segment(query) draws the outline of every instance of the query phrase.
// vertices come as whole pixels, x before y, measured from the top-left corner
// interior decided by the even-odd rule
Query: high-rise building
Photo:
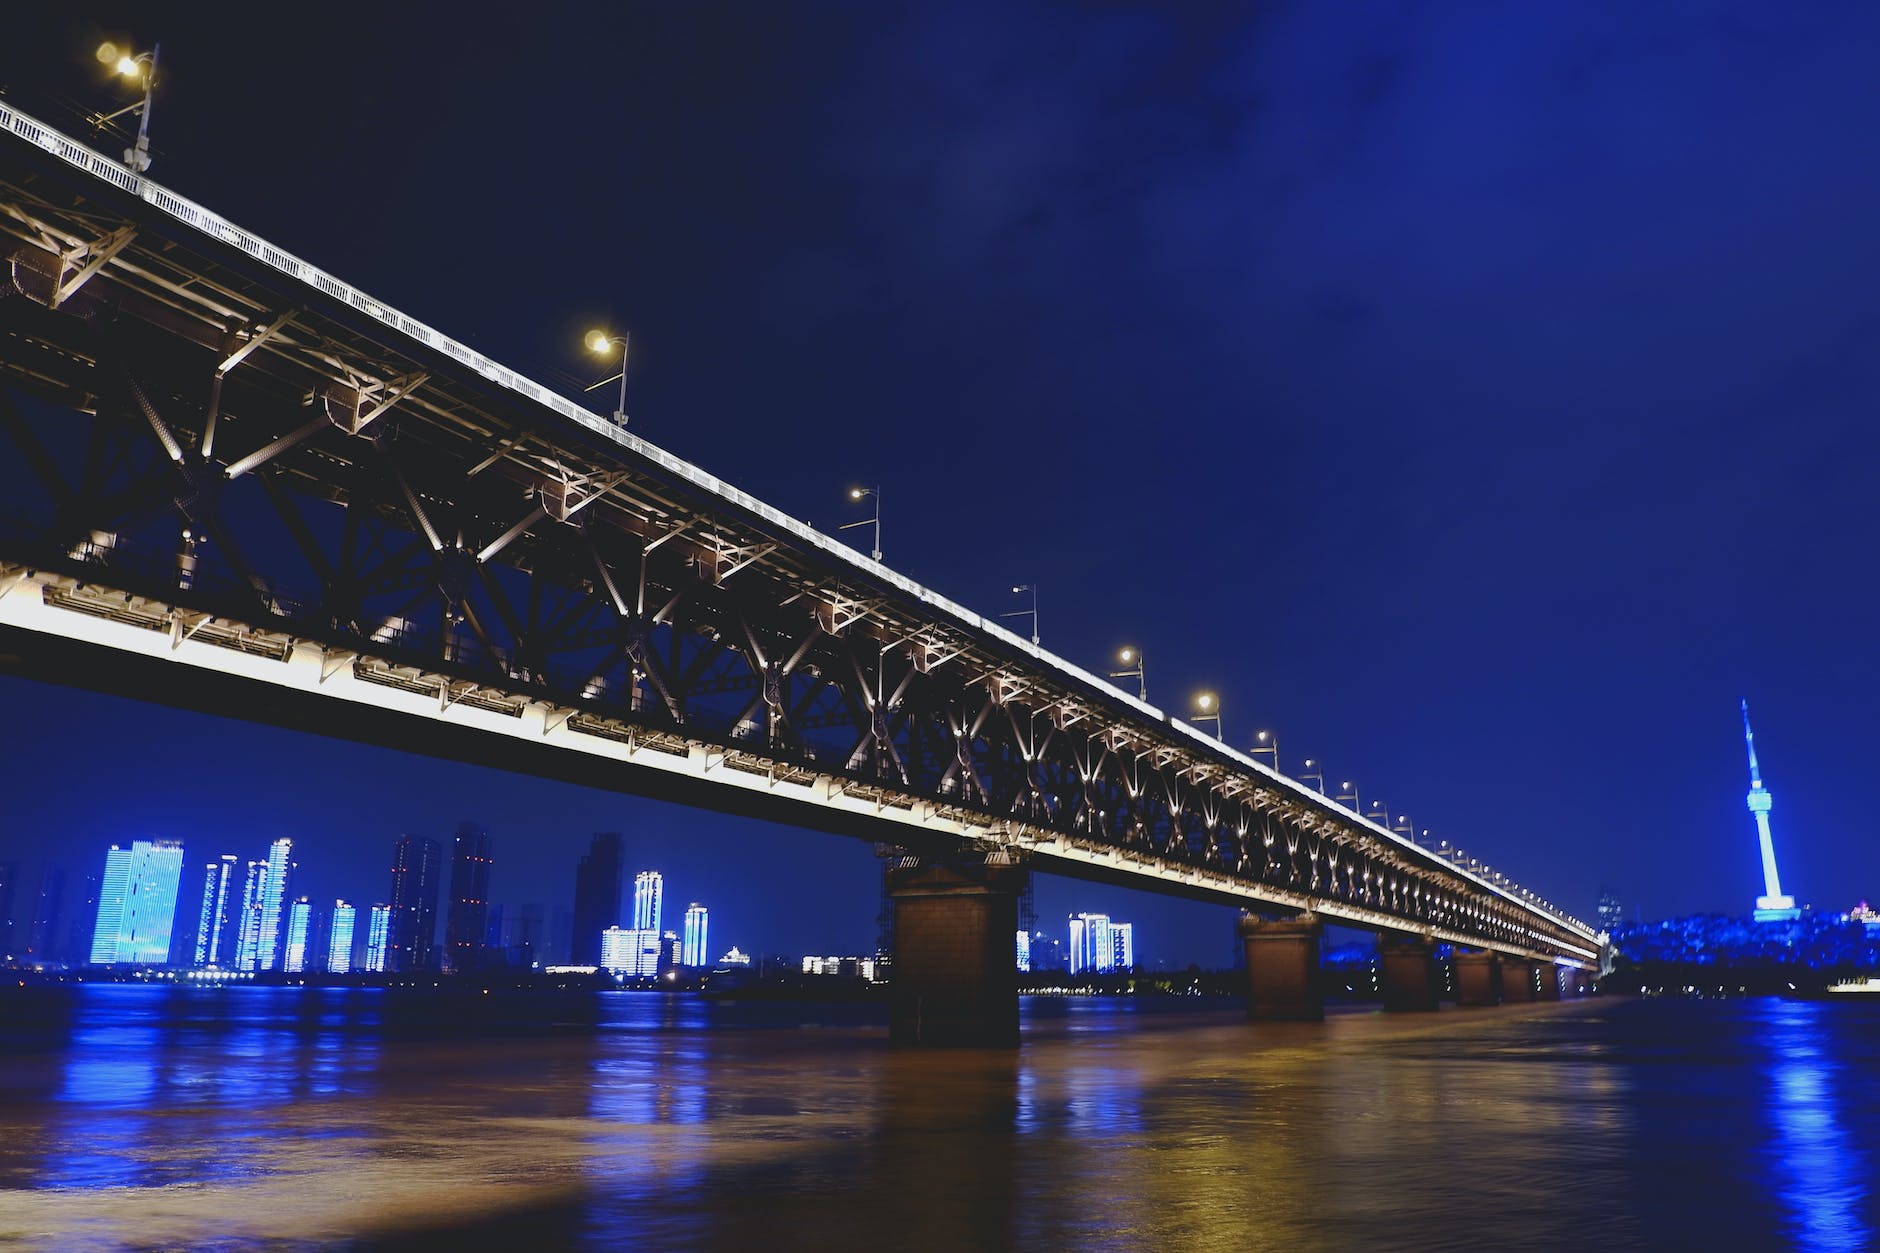
[[[589,852],[581,860],[576,875],[570,942],[570,959],[578,965],[602,965],[602,932],[621,923],[621,885],[624,862],[624,839],[619,833],[602,833],[593,835]]]
[[[1106,972],[1114,968],[1115,960],[1115,948],[1110,917],[1103,914],[1080,913],[1070,917],[1069,934],[1069,969],[1070,973],[1091,972]]]
[[[15,861],[0,861],[0,960],[13,955],[14,922],[13,915],[19,864]]]
[[[605,929],[602,934],[602,957],[598,964],[612,973],[629,977],[655,978],[659,972],[661,944],[659,932],[645,929],[624,928],[616,926]]]
[[[126,848],[113,845],[106,857],[90,957],[91,964],[161,964],[168,961],[183,860],[183,846],[179,840],[136,841]]]
[[[1609,890],[1603,890],[1600,895],[1597,907],[1597,917],[1600,928],[1609,933],[1615,933],[1624,922],[1624,912],[1622,904],[1616,894]]]
[[[73,963],[83,963],[89,960],[97,917],[103,876],[97,871],[89,871],[85,875],[65,941],[63,960]]]
[[[348,974],[352,967],[353,937],[355,922],[355,908],[344,900],[335,900],[332,912],[329,943],[324,966],[329,973]]]
[[[246,867],[237,933],[235,968],[242,971],[255,971],[260,965],[262,904],[268,873],[268,863],[249,860]]]
[[[374,904],[369,910],[365,970],[375,973],[383,973],[387,970],[390,942],[390,930],[391,906],[384,904]]]
[[[57,957],[59,923],[61,918],[65,883],[65,874],[62,866],[48,862],[43,867],[24,954],[33,961],[42,962],[53,960]]]
[[[234,854],[225,854],[206,865],[191,965],[199,969],[219,966],[230,960],[231,926],[230,896],[239,862]]]
[[[1133,945],[1133,924],[1113,922],[1111,926],[1112,942],[1112,967],[1120,971],[1130,971],[1134,969],[1135,963]]]
[[[481,964],[488,937],[489,885],[492,862],[489,834],[469,822],[459,827],[453,846],[450,881],[450,902],[446,920],[446,961],[448,970],[458,973],[474,970]]]
[[[633,929],[658,931],[661,922],[663,887],[663,875],[657,871],[642,871],[635,877],[633,904]]]
[[[310,901],[304,896],[290,903],[284,947],[283,968],[286,973],[304,973],[307,968],[309,936],[312,921]]]
[[[1752,787],[1747,796],[1747,805],[1753,815],[1758,832],[1762,865],[1765,883],[1765,894],[1757,899],[1753,917],[1760,921],[1792,920],[1799,917],[1793,898],[1782,893],[1776,863],[1769,820],[1772,798],[1762,782],[1745,698],[1741,705]]]
[[[440,886],[441,846],[437,840],[407,835],[395,842],[391,884],[391,915],[387,967],[398,972],[435,969],[436,917]]]
[[[508,940],[520,964],[526,967],[547,958],[553,950],[548,945],[546,908],[542,902],[529,902],[521,905],[515,912],[512,932]]]
[[[1016,931],[1016,969],[1021,972],[1028,972],[1032,969],[1031,962],[1031,936],[1029,931],[1021,928]]]
[[[284,837],[274,840],[269,849],[266,877],[262,885],[259,907],[259,930],[255,967],[262,970],[277,970],[282,967],[285,947],[283,908],[286,903],[290,877],[294,868],[291,839]]]
[[[705,966],[709,961],[707,943],[708,921],[708,909],[701,904],[694,902],[689,905],[685,913],[681,957],[681,964],[688,968]]]

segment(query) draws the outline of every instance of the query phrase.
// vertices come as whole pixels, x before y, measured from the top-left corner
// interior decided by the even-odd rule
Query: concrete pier
[[[1531,959],[1502,955],[1500,959],[1502,999],[1504,1003],[1525,1003],[1537,1000],[1537,964]]]
[[[1454,958],[1457,988],[1457,1004],[1464,1007],[1495,1006],[1501,1004],[1501,972],[1497,955],[1488,951],[1457,951]]]
[[[1018,1004],[1015,953],[1018,901],[1028,872],[1013,865],[924,862],[888,871],[888,890],[894,906],[894,944],[890,1026],[891,1043],[929,1046],[1012,1046],[1018,1042]]]
[[[1425,938],[1379,938],[1380,977],[1385,1010],[1428,1012],[1437,1010],[1441,989],[1441,975],[1435,955],[1436,944]]]
[[[1324,1018],[1321,972],[1323,925],[1312,915],[1277,922],[1243,914],[1238,924],[1249,982],[1248,1013],[1249,1019],[1318,1021]]]

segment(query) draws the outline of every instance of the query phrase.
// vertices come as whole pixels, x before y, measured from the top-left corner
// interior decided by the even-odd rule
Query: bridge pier
[[[1537,967],[1533,959],[1503,955],[1499,958],[1501,973],[1501,991],[1503,1003],[1527,1003],[1538,999],[1537,988]]]
[[[1248,1015],[1251,1020],[1321,1021],[1324,1017],[1321,967],[1323,926],[1314,915],[1307,914],[1291,920],[1270,920],[1244,914],[1237,927],[1244,947],[1249,986]]]
[[[1501,1003],[1500,979],[1501,972],[1496,953],[1488,951],[1457,951],[1454,958],[1456,975],[1458,1005],[1466,1007],[1481,1006],[1494,1006]]]
[[[1551,962],[1540,963],[1538,968],[1539,982],[1537,999],[1544,1001],[1558,1001],[1562,999],[1562,968]]]
[[[1384,1007],[1388,1011],[1428,1012],[1437,1010],[1441,988],[1441,975],[1435,955],[1436,946],[1430,938],[1416,937],[1379,939],[1379,961]]]
[[[1015,947],[1019,900],[1028,871],[1014,864],[922,861],[887,870],[887,888],[895,910],[890,1030],[891,1043],[934,1046],[1012,1046],[1019,1041]]]

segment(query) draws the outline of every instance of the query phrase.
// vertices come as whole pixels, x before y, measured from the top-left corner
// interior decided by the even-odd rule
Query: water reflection
[[[1850,1110],[1837,1088],[1846,1081],[1842,1066],[1829,1056],[1828,1047],[1835,1038],[1822,1021],[1836,1009],[1821,1002],[1766,1002],[1767,1041],[1770,1053],[1768,1105],[1775,1134],[1770,1150],[1770,1167],[1788,1212],[1790,1234],[1800,1247],[1822,1250],[1852,1250],[1872,1248],[1874,1230],[1862,1216],[1870,1201],[1871,1178],[1867,1156],[1857,1147],[1845,1121]]]
[[[1236,1007],[1168,1009],[1127,1002],[1029,1005],[1020,1050],[936,1052],[890,1050],[870,1008],[736,1004],[628,993],[509,1008],[340,990],[78,988],[45,1049],[11,1054],[0,1071],[0,1236],[49,1231],[44,1247],[321,1247],[364,1238],[366,1247],[429,1248],[470,1241],[601,1249],[890,1244],[898,1248],[1012,1247],[1581,1248],[1796,1246],[1837,1249],[1873,1244],[1880,1023],[1851,1007],[1707,1002],[1534,1006],[1488,1014],[1338,1014],[1321,1024],[1248,1024]],[[530,1015],[579,1029],[517,1035]]]

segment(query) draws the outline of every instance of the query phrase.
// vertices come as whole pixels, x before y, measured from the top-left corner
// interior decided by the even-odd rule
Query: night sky
[[[1289,773],[1306,757],[1588,919],[1603,885],[1645,917],[1748,908],[1761,888],[1736,702],[1751,700],[1787,891],[1823,909],[1880,894],[1870,762],[1876,756],[1880,358],[1880,5],[1313,5],[1237,6],[531,5],[488,23],[445,8],[305,6],[266,19],[318,23],[266,37],[252,9],[210,5],[89,24],[58,4],[8,16],[0,79],[15,104],[59,126],[119,96],[91,55],[100,38],[163,43],[151,176],[499,360],[571,393],[607,372],[580,349],[591,323],[632,330],[634,430],[824,530],[857,516],[848,486],[882,483],[887,562],[981,613],[1019,608],[1010,584],[1039,583],[1044,645],[1094,671],[1124,642],[1145,649],[1151,700],[1179,713],[1204,684],[1220,691],[1231,742],[1272,728]],[[713,907],[713,946],[782,953],[873,948],[876,864],[864,844],[34,683],[6,680],[0,858],[22,861],[21,921],[42,858],[94,869],[110,839],[183,837],[192,863],[295,836],[311,896],[383,899],[392,838],[477,820],[494,832],[496,901],[565,903],[590,832],[627,831],[636,863],[666,871],[669,925],[690,898]],[[1144,962],[1225,964],[1228,911],[1042,878],[1040,918],[1097,908],[1134,921]]]

